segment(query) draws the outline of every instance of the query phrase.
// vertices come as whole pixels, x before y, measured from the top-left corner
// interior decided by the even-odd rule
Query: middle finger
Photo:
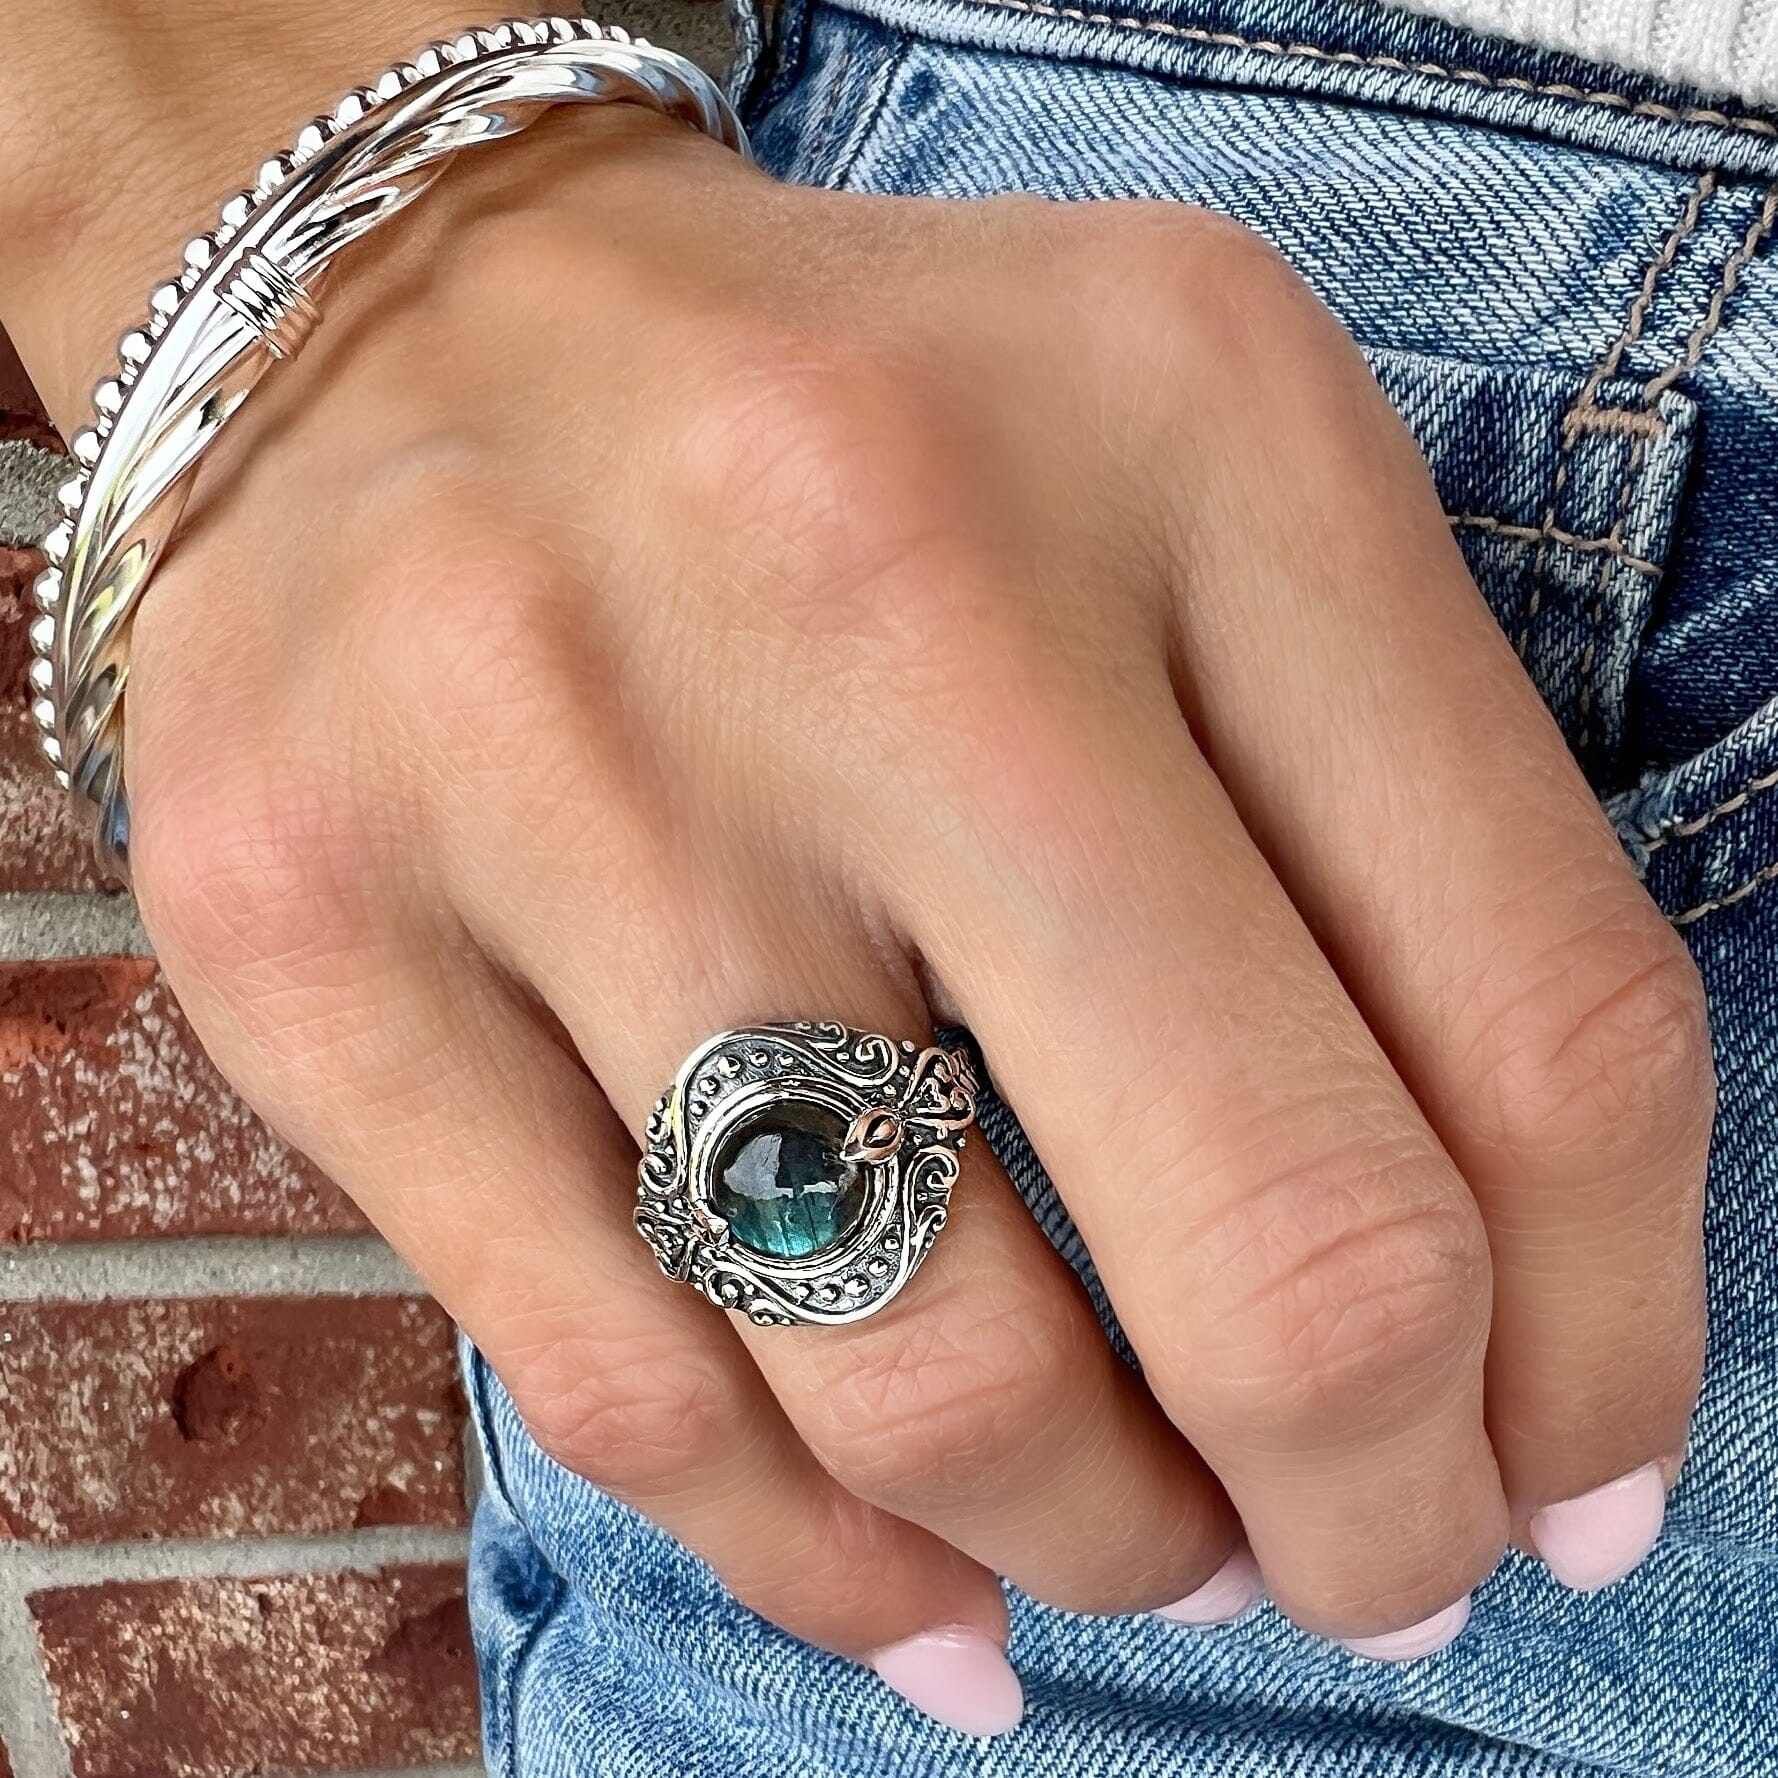
[[[1088,1611],[1128,1611],[1180,1605],[1239,1553],[1240,1530],[1222,1488],[1107,1343],[1077,1279],[1044,1238],[985,1144],[969,1142],[947,1225],[918,1276],[887,1312],[849,1327],[763,1328],[733,1317],[768,1383],[821,1463],[858,1497],[925,1527],[1047,1602]],[[814,1016],[924,1042],[932,1019],[905,963],[898,967],[831,898],[783,879],[749,894],[758,869],[737,856],[720,864],[674,835],[640,839],[647,817],[636,815],[623,872],[597,869],[589,855],[538,846],[522,793],[482,804],[455,852],[456,896],[477,936],[548,999],[630,1128],[641,1132],[654,1099],[688,1052],[716,1031],[778,1019]],[[507,889],[515,856],[530,888],[522,904]]]

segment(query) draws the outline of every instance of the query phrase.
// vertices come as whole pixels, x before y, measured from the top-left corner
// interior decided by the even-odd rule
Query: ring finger
[[[926,1527],[1041,1598],[1077,1610],[1124,1611],[1180,1605],[1237,1555],[1240,1531],[1222,1489],[1108,1345],[1079,1283],[1040,1232],[981,1141],[968,1143],[947,1226],[918,1277],[887,1313],[840,1328],[760,1328],[734,1317],[763,1375],[823,1466],[857,1496]],[[502,891],[506,870],[482,872],[478,860],[509,859],[531,832],[518,811],[512,828],[464,846],[457,892],[486,944],[545,995],[634,1131],[687,1052],[714,1032],[783,1018],[820,1017],[899,1037],[925,1037],[932,1022],[905,963],[889,962],[859,924],[814,891],[776,886],[750,896],[733,886],[750,878],[739,864],[704,871],[701,881],[722,883],[719,901],[700,904],[674,854],[625,868],[626,897],[644,897],[652,918],[638,923],[585,887],[597,878],[570,859],[530,857],[524,907]],[[553,910],[546,930],[529,910]]]

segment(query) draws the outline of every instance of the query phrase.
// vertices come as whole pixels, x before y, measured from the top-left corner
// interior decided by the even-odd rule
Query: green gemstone
[[[737,1241],[758,1252],[784,1258],[800,1258],[835,1244],[855,1226],[865,1207],[866,1183],[863,1169],[841,1157],[849,1125],[843,1116],[817,1104],[776,1105],[743,1118],[723,1138],[714,1157],[712,1208],[727,1221]]]

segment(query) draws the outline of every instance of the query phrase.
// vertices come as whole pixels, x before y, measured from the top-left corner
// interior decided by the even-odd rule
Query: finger
[[[1699,982],[1683,946],[1643,891],[1531,683],[1470,580],[1413,443],[1330,320],[1327,383],[1267,389],[1281,405],[1267,439],[1289,441],[1290,474],[1270,479],[1286,505],[1259,524],[1210,524],[1188,516],[1198,553],[1178,601],[1180,683],[1195,726],[1247,823],[1462,1170],[1489,1227],[1495,1302],[1488,1371],[1489,1428],[1518,1524],[1566,1581],[1592,1587],[1625,1573],[1653,1544],[1699,1386],[1705,1321],[1701,1217],[1712,1100],[1709,1040]],[[1232,414],[1194,388],[1192,425],[1226,458]],[[1615,558],[1600,555],[1600,598],[1609,596]],[[1169,498],[1190,513],[1189,472]]]
[[[1228,1487],[1275,1599],[1306,1627],[1352,1637],[1394,1631],[1439,1617],[1493,1568],[1505,1534],[1505,1507],[1481,1418],[1488,1268],[1478,1217],[1463,1184],[1193,748],[1158,663],[1144,681],[1133,664],[1093,688],[1087,663],[1069,661],[1072,700],[1044,662],[1006,658],[983,671],[967,745],[951,736],[944,779],[889,841],[923,860],[892,911],[965,1016],[1080,1228],[1156,1395]],[[924,811],[962,806],[971,819],[929,821]]]
[[[932,1535],[857,1501],[815,1464],[723,1319],[663,1283],[632,1227],[636,1149],[578,1061],[457,932],[345,937],[347,919],[315,892],[327,838],[293,839],[287,863],[216,806],[203,815],[206,837],[173,836],[169,870],[151,790],[138,818],[137,875],[170,975],[207,1046],[265,1113],[349,1190],[488,1357],[544,1451],[641,1511],[710,1562],[736,1597],[796,1635],[859,1660],[944,1632],[942,1667],[885,1675],[925,1689],[922,1703],[984,1733],[1017,1718],[1017,1687],[1002,1657],[1009,1627],[995,1578]],[[299,973],[262,960],[239,972],[229,959],[312,959]]]
[[[856,1495],[934,1532],[1041,1598],[1082,1610],[1127,1611],[1173,1605],[1192,1594],[1231,1558],[1239,1532],[1224,1494],[1106,1341],[1079,1283],[1043,1237],[981,1140],[968,1143],[948,1222],[921,1271],[889,1309],[850,1327],[761,1329],[736,1319],[762,1373],[824,1467]],[[669,850],[651,871],[629,864],[625,892],[647,905],[660,946],[609,897],[585,893],[592,877],[569,856],[542,857],[516,804],[506,805],[512,829],[463,847],[461,897],[492,945],[544,993],[634,1127],[687,1054],[715,1032],[779,1018],[834,1017],[857,1028],[925,1040],[931,1020],[905,966],[893,972],[862,931],[831,905],[778,884],[767,895],[745,895],[750,866],[699,853],[706,890],[695,926],[670,912],[690,905],[685,869]],[[523,845],[534,895],[520,908],[479,860],[511,857]],[[536,907],[549,908],[548,925],[530,920]]]

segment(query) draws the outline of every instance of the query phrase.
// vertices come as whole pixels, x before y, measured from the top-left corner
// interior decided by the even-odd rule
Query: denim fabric
[[[1269,1609],[1208,1635],[1154,1621],[1078,1619],[1014,1598],[1014,1652],[1031,1708],[1015,1736],[976,1744],[923,1720],[865,1674],[792,1641],[730,1603],[705,1568],[648,1525],[543,1458],[480,1360],[467,1358],[490,1482],[478,1517],[472,1594],[493,1771],[613,1778],[885,1778],[891,1774],[1167,1775],[1623,1773],[1748,1778],[1778,1773],[1778,256],[1778,121],[1375,6],[1324,0],[1130,0],[1116,17],[1026,0],[791,0],[764,51],[756,34],[742,70],[758,149],[782,177],[846,190],[970,196],[1024,188],[1071,200],[1142,194],[1222,209],[1272,239],[1351,329],[1425,452],[1471,568],[1611,814],[1651,893],[1696,952],[1711,998],[1723,1100],[1709,1192],[1712,1347],[1693,1449],[1660,1550],[1629,1582],[1587,1599],[1515,1556],[1479,1594],[1470,1631],[1448,1652],[1400,1669],[1366,1664],[1296,1631]],[[1010,1113],[991,1102],[983,1126],[1053,1239],[1090,1276],[1090,1263]]]

